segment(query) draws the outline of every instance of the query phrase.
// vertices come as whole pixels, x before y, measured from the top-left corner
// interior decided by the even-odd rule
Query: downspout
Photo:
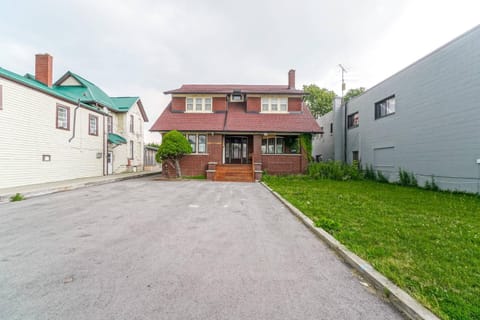
[[[80,108],[80,99],[78,99],[78,101],[77,105],[74,110],[73,126],[72,131],[72,136],[68,141],[69,143],[73,140],[75,136],[76,120],[77,109]]]
[[[344,127],[344,162],[347,163],[347,130],[348,122],[347,113],[347,109],[348,103],[345,103],[344,106]],[[343,101],[343,98],[342,99]]]
[[[106,153],[106,143],[105,143],[107,136],[106,138],[105,123],[105,115],[103,115],[103,151],[103,176],[108,175],[108,172],[106,175],[106,160],[107,162]]]

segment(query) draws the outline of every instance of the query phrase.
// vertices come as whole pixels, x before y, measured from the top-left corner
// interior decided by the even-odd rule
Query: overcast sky
[[[148,130],[170,100],[162,92],[190,83],[286,84],[288,69],[296,69],[297,88],[312,83],[341,93],[341,75],[338,63],[343,64],[348,70],[346,77],[347,89],[363,86],[369,88],[478,24],[480,20],[480,0],[432,1],[413,0],[397,1],[377,0],[293,1],[271,0],[217,1],[169,0],[92,0],[70,1],[36,0],[28,1],[16,0],[2,3],[0,14],[0,66],[18,74],[34,73],[34,54],[49,53],[54,57],[54,81],[70,69],[98,85],[111,96],[140,96],[146,109],[150,121],[146,126]],[[146,141],[159,141],[158,134],[146,133]]]

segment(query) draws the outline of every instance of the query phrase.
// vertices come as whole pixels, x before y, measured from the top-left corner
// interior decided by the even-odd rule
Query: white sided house
[[[128,103],[121,104],[121,108],[114,103],[107,105],[98,99],[99,93],[81,83],[69,72],[53,85],[52,82],[53,58],[49,54],[36,55],[35,76],[29,74],[22,76],[0,67],[0,138],[2,142],[0,150],[0,189],[12,187],[87,177],[100,176],[132,169],[134,165],[141,171],[143,164],[143,150],[133,154],[130,160],[126,157],[131,155],[127,151],[130,142],[143,144],[143,135],[138,131],[133,135],[122,136],[112,124],[124,122],[127,114],[133,114],[139,127],[139,119],[146,120],[146,116],[139,98],[130,98],[131,105],[127,107]],[[119,151],[115,157],[117,147]]]
[[[350,163],[357,159],[363,167],[371,166],[392,181],[397,181],[400,169],[415,174],[420,187],[433,180],[442,189],[480,193],[480,92],[480,26],[477,26],[428,55],[402,70],[356,97],[343,106],[335,105],[332,114],[327,114],[320,121],[333,121],[334,144],[320,144],[314,149],[319,153],[334,153],[334,159]]]

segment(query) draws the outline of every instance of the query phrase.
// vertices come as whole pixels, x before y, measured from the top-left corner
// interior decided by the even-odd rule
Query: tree
[[[336,95],[333,91],[323,88],[321,88],[314,84],[309,85],[304,85],[303,90],[308,94],[304,98],[304,100],[307,104],[313,116],[317,118],[327,113],[332,110],[333,101]]]
[[[181,177],[181,170],[180,166],[179,161],[184,155],[192,153],[192,149],[191,146],[187,140],[179,131],[174,130],[167,133],[163,136],[162,143],[159,148],[157,152],[156,157],[157,162],[166,161],[176,168],[177,177]]]
[[[356,88],[348,90],[343,99],[344,99],[344,103],[348,102],[348,101],[354,97],[355,97],[365,92],[365,88],[363,87],[359,87],[361,88]]]
[[[146,146],[153,147],[158,149],[160,146],[160,144],[152,142],[148,143],[147,142]]]

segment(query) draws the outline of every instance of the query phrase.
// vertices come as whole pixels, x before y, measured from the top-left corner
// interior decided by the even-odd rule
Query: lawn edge
[[[321,240],[323,241],[341,257],[342,257],[347,264],[352,267],[364,277],[367,281],[371,283],[380,294],[384,296],[401,312],[411,319],[440,320],[437,316],[404,291],[389,280],[382,274],[377,271],[367,262],[349,250],[335,238],[324,230],[315,226],[314,222],[301,211],[289,202],[263,182],[260,183],[288,208],[290,212],[296,216],[301,222]]]

